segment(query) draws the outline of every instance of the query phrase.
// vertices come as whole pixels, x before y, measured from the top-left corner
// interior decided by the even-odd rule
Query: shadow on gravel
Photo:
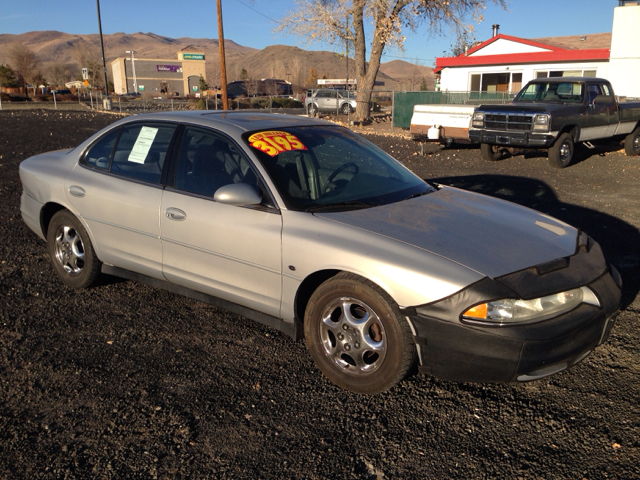
[[[523,177],[500,175],[471,175],[424,179],[427,181],[451,186],[488,195],[510,201],[539,211],[557,218],[586,232],[599,242],[607,258],[619,271],[623,278],[623,288],[622,307],[628,307],[640,290],[640,255],[637,250],[640,243],[640,231],[636,227],[610,215],[594,210],[562,202],[557,197],[551,187],[542,181]]]

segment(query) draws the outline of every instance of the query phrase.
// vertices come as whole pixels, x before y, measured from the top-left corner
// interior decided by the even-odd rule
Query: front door
[[[609,120],[609,112],[611,105],[608,103],[595,103],[595,98],[603,93],[600,85],[595,83],[588,83],[587,88],[587,127],[582,129],[580,140],[589,140],[603,138],[607,138],[610,121]]]
[[[180,146],[173,185],[164,192],[161,208],[161,222],[164,276],[171,282],[221,298],[275,316],[280,316],[281,284],[281,243],[282,221],[280,213],[274,208],[232,206],[214,201],[213,196],[219,187],[232,183],[248,183],[259,189],[259,181],[252,167],[231,141],[213,131],[186,126]]]

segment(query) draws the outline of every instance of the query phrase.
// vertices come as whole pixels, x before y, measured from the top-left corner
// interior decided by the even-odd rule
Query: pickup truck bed
[[[472,117],[475,110],[475,106],[458,105],[415,105],[413,111],[411,122],[410,132],[413,136],[414,140],[424,142],[424,141],[437,142],[448,144],[455,142],[469,143],[469,130]],[[438,134],[436,138],[429,138],[429,129],[434,127],[438,129]]]

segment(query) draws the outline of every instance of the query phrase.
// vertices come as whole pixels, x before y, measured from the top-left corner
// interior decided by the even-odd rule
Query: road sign
[[[82,68],[82,77],[84,81],[88,80],[88,69],[86,68]]]

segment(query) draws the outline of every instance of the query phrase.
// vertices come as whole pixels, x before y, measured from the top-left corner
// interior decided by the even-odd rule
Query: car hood
[[[518,103],[484,105],[480,106],[476,111],[495,112],[500,112],[509,113],[513,112],[517,113],[522,112],[534,113],[547,112],[557,112],[565,110],[574,110],[582,105],[576,103],[566,104],[562,103],[542,102],[516,102]]]
[[[443,187],[437,191],[420,197],[383,206],[345,212],[315,213],[320,217],[384,236],[446,258],[492,278],[497,277],[556,259],[572,255],[576,252],[578,230],[556,219],[524,207],[491,197],[448,187]]]

